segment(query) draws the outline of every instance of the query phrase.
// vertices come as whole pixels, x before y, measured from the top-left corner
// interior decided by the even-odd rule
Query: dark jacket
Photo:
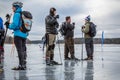
[[[46,31],[46,33],[54,34],[58,34],[57,29],[59,25],[59,23],[58,23],[56,18],[54,16],[50,15],[48,15],[45,19]]]
[[[74,36],[74,30],[75,26],[73,24],[67,23],[66,24],[66,33],[65,38],[72,37]]]

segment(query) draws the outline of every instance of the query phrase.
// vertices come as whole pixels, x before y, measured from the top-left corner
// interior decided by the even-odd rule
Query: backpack
[[[32,27],[32,18],[33,18],[31,13],[27,11],[24,11],[21,13],[22,25],[20,28],[21,31],[25,33],[30,31]]]
[[[90,27],[89,34],[91,37],[95,37],[97,32],[96,33],[96,28],[97,26],[92,22],[90,22]]]
[[[64,36],[66,35],[66,24],[67,23],[63,22],[59,30],[59,31],[63,37]]]

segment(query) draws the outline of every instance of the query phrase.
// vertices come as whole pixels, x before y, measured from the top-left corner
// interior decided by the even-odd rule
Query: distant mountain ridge
[[[13,37],[9,36],[6,36],[5,43],[10,44],[12,44],[14,41]],[[30,43],[30,41],[31,40],[27,39],[27,43]]]
[[[104,44],[120,44],[120,38],[105,38],[104,40]],[[74,38],[75,45],[76,44],[80,44],[84,43],[84,39],[80,38]],[[101,44],[101,38],[94,38],[94,44]],[[34,41],[30,41],[30,43],[35,44],[39,44],[43,42],[40,40],[32,40]],[[59,40],[59,43],[64,43],[64,40]],[[57,42],[58,42],[58,41],[57,40]]]

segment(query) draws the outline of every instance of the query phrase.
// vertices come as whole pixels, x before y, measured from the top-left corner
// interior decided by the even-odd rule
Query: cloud
[[[101,31],[110,32],[106,34],[112,36],[106,36],[109,37],[115,37],[111,30],[113,30],[120,29],[119,24],[120,26],[119,20],[120,22],[120,6],[119,8],[120,1],[118,0],[21,0],[24,4],[23,10],[27,10],[31,12],[33,16],[33,24],[32,31],[30,33],[30,39],[38,39],[42,37],[44,35],[45,31],[45,18],[49,13],[50,6],[51,7],[55,7],[57,10],[57,12],[60,16],[59,23],[65,21],[65,17],[67,16],[71,16],[72,20],[72,21],[76,23],[75,33],[75,37],[81,37],[81,27],[84,23],[84,19],[87,15],[91,15],[92,21],[97,25],[98,33],[96,37],[101,37],[98,35],[101,35]],[[13,1],[17,1],[15,0],[0,0],[1,1],[0,6],[0,17],[1,15],[3,19],[5,15],[7,12],[11,13],[11,5]],[[115,35],[119,34],[120,32],[118,31],[116,31]],[[120,37],[120,35],[116,36],[119,37]],[[119,26],[114,26],[117,25]],[[10,31],[9,33],[11,33]]]

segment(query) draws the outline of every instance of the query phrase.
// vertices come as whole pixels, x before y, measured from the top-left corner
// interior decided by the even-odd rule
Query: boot
[[[70,60],[72,58],[68,57],[65,57],[64,61],[65,60]]]
[[[75,57],[71,57],[71,60],[76,60],[78,61],[81,60]]]
[[[20,66],[12,68],[12,70],[25,70],[27,69],[23,66],[18,65]]]
[[[51,62],[52,65],[61,65],[61,64],[53,60]]]
[[[48,66],[52,65],[51,60],[48,58],[46,58],[46,65],[50,65]]]
[[[88,57],[83,60],[94,60],[90,57]]]

